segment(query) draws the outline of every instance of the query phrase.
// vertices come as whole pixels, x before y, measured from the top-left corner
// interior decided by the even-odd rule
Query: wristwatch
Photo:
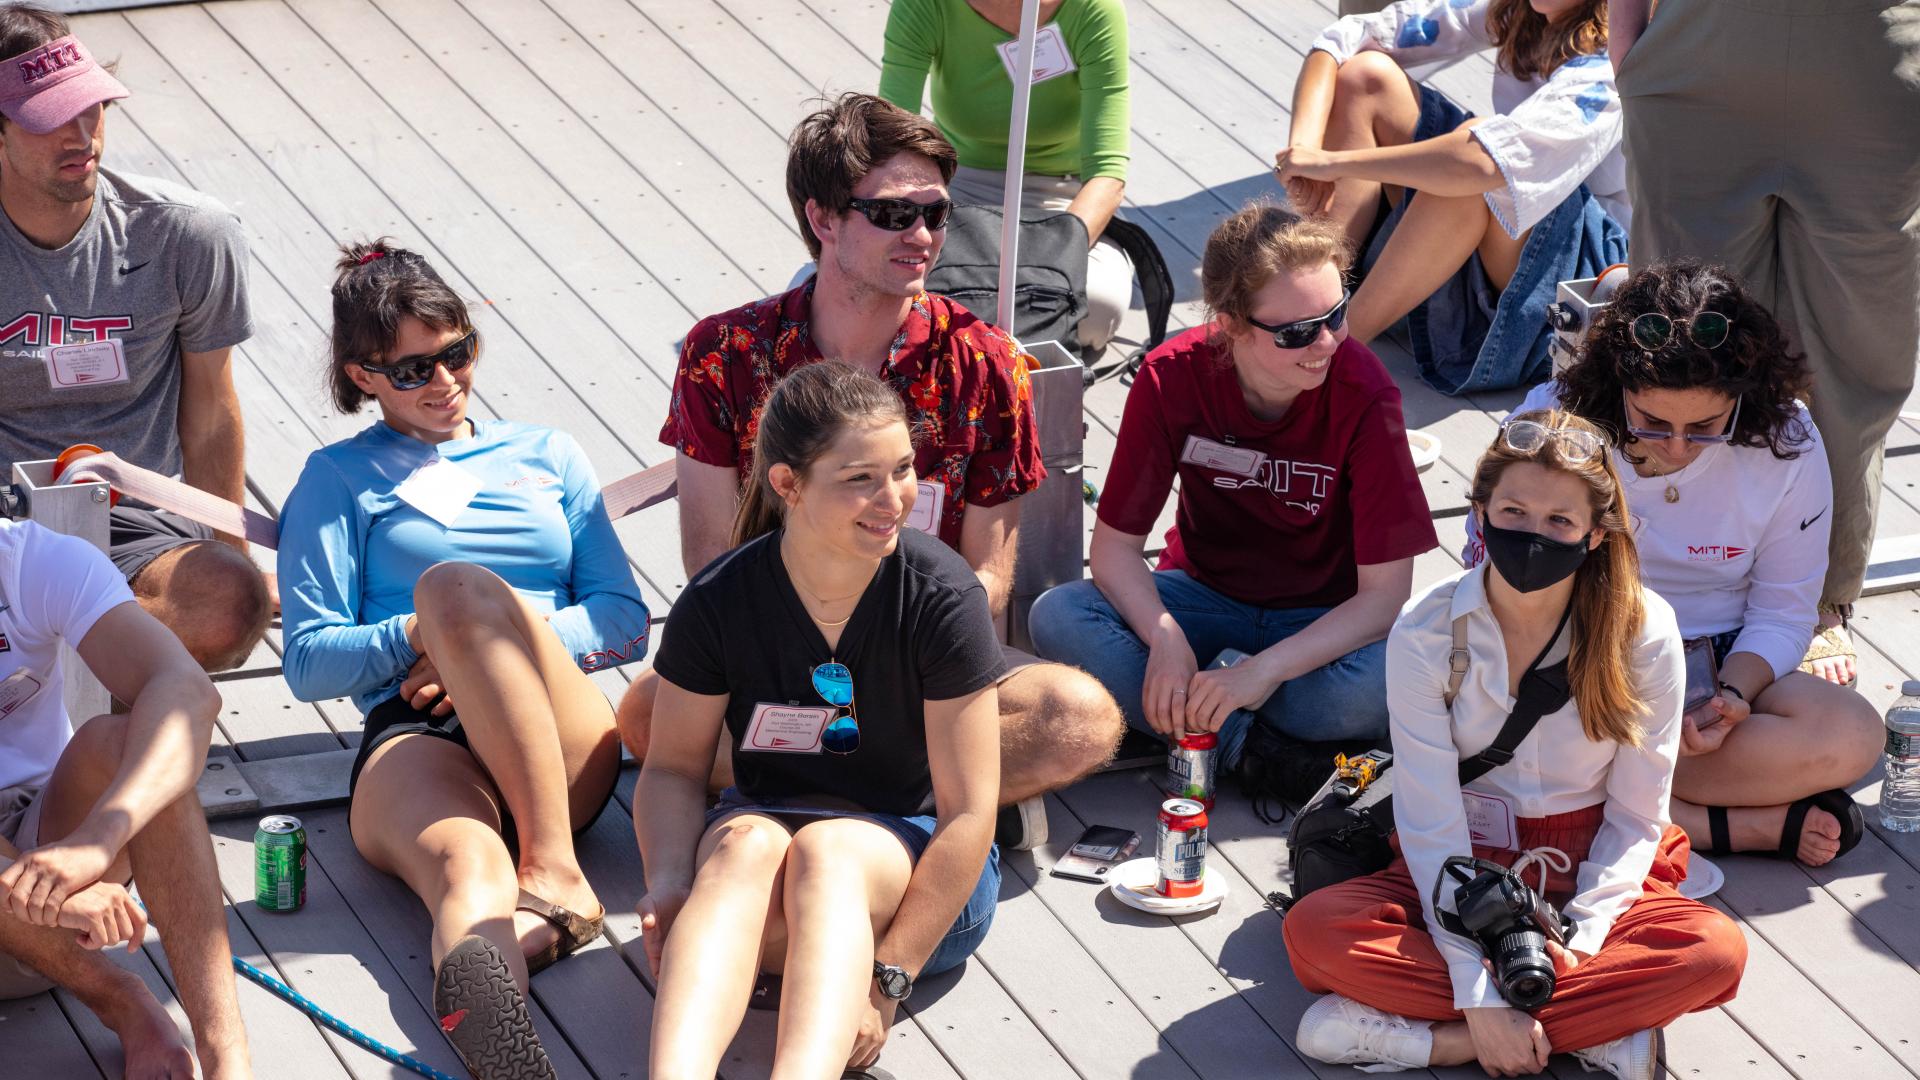
[[[873,966],[873,972],[876,983],[881,993],[889,999],[896,1001],[905,1000],[911,994],[913,987],[913,980],[905,970],[899,967],[886,964],[876,959]]]

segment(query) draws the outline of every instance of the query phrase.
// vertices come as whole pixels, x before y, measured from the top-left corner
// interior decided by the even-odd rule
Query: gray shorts
[[[40,795],[43,789],[42,785],[18,785],[0,790],[0,834],[17,850],[25,850],[38,846],[38,833],[42,802]],[[55,984],[51,980],[9,955],[0,952],[0,1000],[11,1000],[31,996],[52,989]]]
[[[166,552],[195,543],[214,540],[213,530],[201,523],[162,511],[128,506],[115,506],[110,512],[109,557],[130,584],[151,563]]]

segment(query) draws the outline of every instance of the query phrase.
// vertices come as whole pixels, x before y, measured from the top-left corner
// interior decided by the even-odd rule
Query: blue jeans
[[[708,828],[727,815],[747,809],[774,815],[796,830],[811,819],[848,818],[870,821],[892,832],[907,848],[915,865],[930,842],[938,819],[933,815],[905,816],[808,808],[796,802],[752,798],[730,786],[721,793],[716,805],[707,810],[705,820]],[[1002,876],[998,844],[990,847],[986,863],[962,911],[921,969],[920,977],[932,976],[958,966],[982,944],[994,918]]]
[[[1384,739],[1389,724],[1385,693],[1385,640],[1367,644],[1320,668],[1285,682],[1256,710],[1235,710],[1220,730],[1220,764],[1228,769],[1237,765],[1248,732],[1256,718],[1295,738],[1310,741]],[[1036,601],[1029,615],[1029,630],[1038,656],[1083,668],[1101,682],[1120,704],[1133,729],[1150,732],[1140,700],[1150,651],[1091,580],[1055,586]],[[1161,602],[1182,630],[1202,668],[1226,648],[1255,654],[1303,630],[1329,608],[1265,609],[1232,600],[1175,569],[1152,574]]]

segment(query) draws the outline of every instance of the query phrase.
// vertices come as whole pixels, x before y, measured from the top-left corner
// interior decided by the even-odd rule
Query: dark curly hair
[[[1599,313],[1572,363],[1555,380],[1561,406],[1608,429],[1619,446],[1630,446],[1622,394],[1650,389],[1709,389],[1741,402],[1732,444],[1770,450],[1779,460],[1793,459],[1808,447],[1812,435],[1800,421],[1796,398],[1805,396],[1810,382],[1804,353],[1795,352],[1777,321],[1726,268],[1690,259],[1660,260],[1631,276]],[[1663,312],[1676,322],[1672,339],[1650,354],[1632,339],[1632,319],[1648,312]],[[1694,344],[1683,322],[1702,310],[1726,314],[1731,326],[1727,340],[1712,350]],[[1626,454],[1636,465],[1643,459]]]

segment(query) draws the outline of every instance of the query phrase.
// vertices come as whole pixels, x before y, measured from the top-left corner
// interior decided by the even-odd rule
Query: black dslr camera
[[[1507,1003],[1524,1010],[1536,1009],[1550,1001],[1556,985],[1555,967],[1546,947],[1548,941],[1564,946],[1572,927],[1569,920],[1507,868],[1486,860],[1455,855],[1446,861],[1434,891],[1434,909],[1447,930],[1475,939],[1492,963],[1495,984]],[[1439,891],[1448,876],[1459,882],[1454,891],[1455,913],[1440,910]]]

